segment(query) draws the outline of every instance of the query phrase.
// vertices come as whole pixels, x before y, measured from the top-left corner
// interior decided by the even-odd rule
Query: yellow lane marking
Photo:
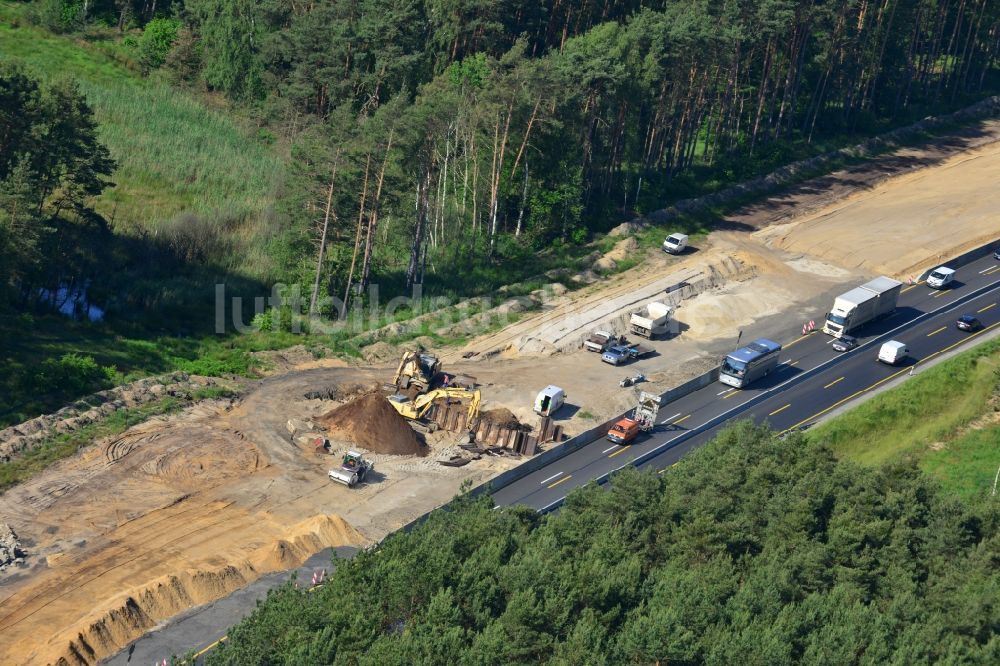
[[[790,403],[787,404],[770,413],[768,416],[773,416],[781,412],[790,407]]]
[[[612,458],[628,450],[629,450],[630,446],[623,446],[623,447],[607,456],[608,458]],[[548,486],[551,487],[553,486]]]
[[[559,480],[547,486],[550,490],[551,489],[566,481],[571,478],[572,478],[572,475],[567,475],[565,476]]]
[[[922,282],[924,281],[918,281],[907,287],[901,290],[901,293],[904,293],[924,283]]]
[[[998,266],[986,272],[985,275],[991,275],[995,272],[1000,271],[1000,266]]]
[[[733,390],[724,396],[723,395],[723,399],[727,399],[736,395],[740,394],[742,392],[735,390],[737,389],[733,389]]]
[[[811,336],[807,334],[801,336],[795,340],[783,346],[783,349],[787,349],[793,345],[798,343],[807,338]]]
[[[981,313],[986,311],[996,306],[998,304],[994,303],[992,303],[988,305],[978,310],[977,309],[977,313]]]
[[[828,407],[797,423],[785,430],[782,434],[798,428],[806,423],[815,419],[843,404],[851,400],[904,373],[909,372],[915,365],[908,368],[904,368],[874,383],[868,387],[860,390],[834,403]],[[1000,325],[1000,321],[980,330],[979,332],[968,335],[963,339],[937,352],[931,354],[917,363],[923,363],[937,355],[946,352],[953,348],[965,343],[972,338],[976,337]]]
[[[689,418],[690,418],[691,414],[690,414],[675,420],[672,424],[672,425],[676,425]]]
[[[192,659],[196,659],[200,657],[217,646],[228,638],[228,635],[224,635],[224,636],[212,643],[193,655],[192,654]],[[188,663],[185,661],[181,663]]]
[[[949,292],[943,290],[939,290],[938,292],[933,295],[933,298],[937,298],[942,296]]]
[[[943,326],[938,329],[927,334],[927,337],[930,337],[945,330],[946,330],[947,326]]]
[[[824,389],[830,388],[841,381],[845,379],[845,377],[843,376],[835,380],[824,386]]]

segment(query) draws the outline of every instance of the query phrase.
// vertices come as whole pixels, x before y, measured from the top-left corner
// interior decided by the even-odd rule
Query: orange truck
[[[642,430],[638,422],[630,418],[623,418],[618,421],[612,426],[607,435],[607,439],[615,444],[624,445],[633,441]]]
[[[659,396],[641,391],[638,402],[631,418],[625,417],[614,423],[608,432],[607,439],[616,444],[624,446],[634,441],[640,432],[646,432],[654,430],[661,399]]]

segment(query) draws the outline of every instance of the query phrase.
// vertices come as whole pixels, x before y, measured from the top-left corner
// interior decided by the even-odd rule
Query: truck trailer
[[[890,314],[895,310],[902,285],[901,282],[882,276],[836,297],[832,310],[827,315],[823,329],[824,333],[836,337],[851,333],[865,324]]]
[[[631,314],[630,321],[630,330],[633,334],[650,339],[668,332],[673,308],[665,303],[654,301],[649,303],[642,309]]]

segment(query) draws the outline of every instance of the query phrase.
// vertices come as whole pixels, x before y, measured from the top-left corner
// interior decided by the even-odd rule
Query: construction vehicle
[[[649,303],[641,310],[631,313],[630,328],[631,333],[650,339],[668,332],[673,307],[663,302],[655,301]]]
[[[364,481],[367,476],[374,468],[374,463],[365,460],[362,453],[354,450],[350,450],[343,456],[341,468],[329,470],[329,476],[332,481],[345,485],[349,487],[353,487]]]
[[[438,380],[441,369],[441,361],[437,356],[423,352],[406,351],[402,356],[392,381],[393,385],[397,391],[416,389],[418,393],[424,393],[433,388]]]
[[[481,394],[478,389],[470,390],[459,388],[439,388],[422,394],[412,399],[405,395],[397,394],[388,397],[389,403],[399,414],[408,419],[415,420],[421,420],[427,415],[437,400],[444,399],[469,400],[466,428],[471,428],[478,415],[481,401]]]
[[[822,332],[838,338],[855,330],[865,324],[895,311],[898,298],[903,283],[884,276],[875,279],[861,286],[851,290],[835,298],[834,306],[828,314]]]
[[[631,417],[622,418],[613,425],[607,435],[607,439],[615,444],[624,445],[631,443],[640,433],[651,431],[655,426],[661,400],[660,396],[645,392],[641,392],[637,405]]]
[[[602,330],[596,330],[584,342],[584,348],[590,351],[598,353],[603,353],[609,347],[616,344],[622,344],[626,342],[624,336],[617,336],[610,332]]]
[[[605,362],[616,366],[627,363],[653,352],[653,348],[636,343],[611,346],[603,353],[601,359]]]

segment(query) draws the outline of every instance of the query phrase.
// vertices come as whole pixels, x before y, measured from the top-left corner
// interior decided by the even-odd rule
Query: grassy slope
[[[122,229],[152,227],[186,211],[228,218],[245,219],[269,207],[276,177],[283,161],[272,149],[256,140],[253,129],[241,126],[223,110],[212,110],[204,101],[183,92],[156,78],[145,78],[125,65],[128,53],[109,39],[82,39],[51,34],[27,24],[23,18],[24,6],[0,2],[0,59],[18,59],[43,76],[69,75],[76,79],[94,110],[101,137],[120,166],[114,178],[116,185],[99,199],[97,209]]]
[[[841,456],[866,464],[878,464],[900,458],[915,458],[922,469],[937,479],[947,491],[966,497],[989,492],[1000,461],[1000,420],[994,418],[1000,407],[1000,340],[992,340],[923,372],[894,389],[881,394],[858,407],[814,429],[808,437],[827,443]]]

